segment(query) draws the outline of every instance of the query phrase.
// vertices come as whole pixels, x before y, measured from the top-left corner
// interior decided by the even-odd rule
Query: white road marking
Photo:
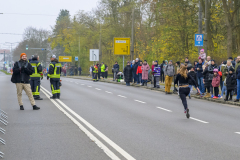
[[[50,99],[50,96],[42,90],[42,91],[58,109],[63,112],[66,116],[74,122],[80,129],[81,130],[93,141],[97,144],[98,147],[99,145],[99,149],[100,148],[112,159],[120,160],[119,157],[118,157],[108,148],[100,141],[91,133],[82,125],[73,117],[67,112],[57,103],[52,99]]]
[[[120,95],[117,96],[124,98],[128,98],[127,97]]]
[[[94,89],[98,90],[100,90],[102,89],[96,88]]]
[[[210,122],[203,121],[192,117],[190,117],[190,119],[203,123],[207,124],[208,123]]]
[[[84,85],[86,84],[82,84],[80,85]]]
[[[93,86],[89,86],[87,87],[91,87]]]
[[[145,102],[137,100],[133,100],[140,103],[144,103],[143,104],[147,102]]]
[[[172,111],[161,107],[157,107],[157,108],[168,112],[172,112]]]
[[[240,132],[235,132],[236,134],[240,134]]]
[[[79,84],[77,82],[74,83]]]
[[[72,82],[74,81],[69,81]]]
[[[134,158],[129,154],[125,151],[119,146],[107,137],[93,126],[88,122],[84,119],[71,109],[62,102],[61,100],[57,99],[58,102],[68,111],[72,114],[83,123],[90,129],[94,132],[106,142],[128,160],[135,160],[135,158]],[[47,90],[41,86],[41,88],[47,92],[48,92],[49,96],[50,95],[52,94]],[[106,151],[104,152],[108,155],[109,155]],[[120,158],[116,157],[117,160]],[[100,146],[99,146],[100,148],[102,147]],[[114,159],[113,157],[112,159]]]
[[[104,92],[111,94],[112,94],[112,92],[106,91]]]

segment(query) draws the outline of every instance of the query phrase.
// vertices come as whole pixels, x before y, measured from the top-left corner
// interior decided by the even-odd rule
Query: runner
[[[174,84],[178,84],[179,86],[179,91],[180,97],[182,101],[184,108],[185,109],[184,112],[185,113],[187,118],[189,118],[190,117],[189,110],[187,103],[186,97],[190,92],[189,84],[188,83],[188,82],[190,78],[196,87],[197,85],[194,79],[189,75],[187,75],[187,66],[183,66],[180,70],[180,72],[178,73],[176,78]],[[198,92],[199,92],[198,86],[197,88]]]

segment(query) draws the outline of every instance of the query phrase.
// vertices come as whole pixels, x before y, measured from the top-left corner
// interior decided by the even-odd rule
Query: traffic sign
[[[72,56],[59,56],[59,62],[72,62]]]
[[[99,49],[90,49],[90,61],[99,61]]]
[[[78,56],[75,56],[75,61],[78,61]]]
[[[114,54],[117,55],[130,55],[130,38],[114,38]]]
[[[202,34],[195,34],[195,46],[203,46],[204,35]]]

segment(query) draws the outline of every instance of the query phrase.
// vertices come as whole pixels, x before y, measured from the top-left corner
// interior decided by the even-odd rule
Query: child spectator
[[[138,83],[139,81],[138,85],[140,83],[141,86],[142,84],[142,62],[141,60],[139,65],[138,65],[136,74],[138,75]]]
[[[220,77],[218,73],[218,69],[216,67],[213,71],[213,74],[212,85],[214,88],[214,95],[213,99],[217,99],[218,97],[220,82]]]
[[[223,100],[228,101],[229,93],[230,95],[230,99],[229,99],[231,102],[232,98],[232,94],[231,94],[233,91],[235,87],[236,79],[236,75],[234,73],[234,68],[230,68],[229,72],[226,79],[227,93],[226,98]]]
[[[204,64],[206,57],[206,52],[205,54],[204,49],[202,49],[200,50],[199,59],[200,57],[203,61]]]

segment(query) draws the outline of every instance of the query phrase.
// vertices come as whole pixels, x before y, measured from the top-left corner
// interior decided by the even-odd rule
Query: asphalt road
[[[14,160],[40,160],[44,159],[49,160],[69,160],[73,159],[90,160],[125,159],[156,160],[194,160],[213,159],[221,160],[232,159],[230,160],[240,159],[240,108],[192,98],[188,102],[192,119],[187,119],[183,112],[183,107],[179,98],[175,95],[165,95],[164,93],[138,88],[114,84],[66,78],[62,78],[61,96],[61,100],[49,100],[50,87],[49,82],[45,78],[42,82],[41,96],[45,100],[36,103],[42,109],[38,111],[33,111],[26,95],[24,93],[23,98],[25,110],[21,112],[18,107],[15,85],[10,82],[10,76],[0,75],[0,108],[8,113],[8,125],[4,126],[0,123],[0,127],[6,129],[6,134],[0,136],[6,140],[7,145],[0,145],[0,150],[4,152],[5,159]]]

